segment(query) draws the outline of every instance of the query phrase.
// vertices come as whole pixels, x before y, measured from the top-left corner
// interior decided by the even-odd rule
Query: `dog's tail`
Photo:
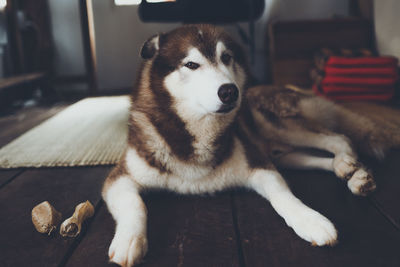
[[[354,106],[348,105],[348,108],[331,102],[322,98],[316,97],[309,97],[300,101],[300,112],[306,118],[315,121],[331,130],[345,135],[349,137],[360,152],[373,156],[379,159],[383,159],[387,151],[395,147],[400,147],[400,112],[395,110],[368,103],[361,104]],[[393,120],[390,123],[384,119],[387,116],[391,116]]]

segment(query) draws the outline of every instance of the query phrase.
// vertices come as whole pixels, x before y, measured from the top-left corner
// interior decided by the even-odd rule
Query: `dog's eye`
[[[192,70],[194,70],[200,67],[201,66],[197,63],[193,62],[189,61],[191,62],[187,62],[184,66]]]
[[[223,53],[221,57],[221,61],[226,65],[227,65],[231,62],[232,58],[232,56],[228,53]]]

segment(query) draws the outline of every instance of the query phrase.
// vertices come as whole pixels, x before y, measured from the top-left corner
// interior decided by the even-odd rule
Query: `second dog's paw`
[[[358,166],[356,158],[348,154],[343,153],[338,155],[334,158],[333,164],[333,168],[336,175],[340,178],[348,180],[353,174],[357,169]]]
[[[311,209],[308,209],[295,217],[293,222],[288,222],[288,225],[291,226],[298,236],[309,242],[314,246],[323,246],[327,245],[332,246],[337,243],[337,232],[333,224],[325,217],[319,213]]]
[[[367,171],[361,168],[356,171],[348,181],[348,186],[352,193],[356,195],[366,196],[368,194],[372,192],[376,189],[376,185],[374,180],[371,174]]]
[[[141,262],[147,251],[147,241],[146,237],[142,236],[138,236],[119,234],[117,232],[113,239],[108,252],[110,262],[112,262],[124,267],[130,267],[135,265]]]

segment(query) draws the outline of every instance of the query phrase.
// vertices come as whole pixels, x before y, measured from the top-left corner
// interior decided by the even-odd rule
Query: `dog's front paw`
[[[353,174],[357,169],[359,164],[357,162],[356,158],[348,154],[344,153],[336,156],[335,157],[333,161],[333,168],[335,173],[338,177],[346,180],[350,179]]]
[[[352,193],[356,195],[366,196],[368,194],[372,192],[376,189],[376,185],[374,180],[372,176],[369,172],[362,168],[361,168],[356,171],[348,181],[348,186]]]
[[[323,246],[327,245],[332,246],[337,243],[337,232],[333,224],[325,217],[319,213],[311,209],[307,209],[300,214],[294,218],[293,222],[288,222],[288,225],[291,226],[298,236],[305,240],[309,242],[314,246]]]
[[[110,262],[112,262],[124,267],[130,267],[141,262],[147,251],[147,240],[145,236],[139,236],[123,234],[120,234],[117,232],[114,237],[110,246],[108,254]]]

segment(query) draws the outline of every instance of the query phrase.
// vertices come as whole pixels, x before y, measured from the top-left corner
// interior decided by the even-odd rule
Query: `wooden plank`
[[[96,213],[92,223],[85,236],[85,237],[73,252],[71,256],[66,259],[66,266],[97,266],[99,267],[104,266],[108,266],[108,248],[112,239],[115,229],[114,221],[111,216],[106,209],[104,202],[102,202],[99,211]]]
[[[14,178],[23,172],[22,170],[0,170],[0,189],[6,184]]]
[[[267,201],[254,193],[242,193],[235,198],[235,203],[237,207],[238,225],[241,238],[245,262],[246,266],[331,266],[400,266],[400,255],[398,251],[398,245],[400,241],[400,233],[369,203],[368,199],[353,196],[342,182],[333,175],[320,171],[293,171],[284,173],[296,195],[308,205],[325,215],[335,224],[339,232],[339,244],[333,248],[327,247],[313,247],[308,243],[297,236],[276,213]]]
[[[398,207],[398,203],[400,203],[400,179],[398,179],[398,173],[400,172],[400,168],[398,164],[400,161],[400,150],[398,148],[389,153],[384,161],[380,162],[373,159],[365,159],[368,167],[373,168],[377,183],[378,190],[373,194],[371,199],[378,209],[394,224],[400,229],[400,210]],[[400,110],[381,104],[362,102],[352,102],[348,103],[342,103],[345,107],[359,114],[367,117],[374,121],[379,127],[384,127],[392,130],[392,132],[400,134]]]
[[[7,116],[0,117],[0,147],[5,145],[23,133],[49,118],[65,108],[68,105],[60,104],[52,107],[36,107],[25,109],[19,111],[15,114]]]
[[[76,246],[77,239],[64,239],[57,233],[51,236],[44,235],[36,232],[31,220],[31,211],[33,207],[43,201],[47,200],[59,211],[63,214],[63,220],[71,216],[76,205],[81,202],[87,200],[91,201],[95,205],[100,201],[100,190],[102,185],[102,181],[109,171],[111,167],[94,167],[92,168],[66,168],[31,170],[25,172],[6,186],[0,192],[0,216],[1,220],[0,235],[0,262],[2,266],[58,266],[71,246]]]
[[[184,196],[167,193],[151,193],[143,196],[148,210],[148,227],[149,251],[142,266],[239,266],[236,239],[232,218],[231,202],[230,195],[226,193],[206,197],[192,196]],[[86,237],[79,245],[65,266],[77,267],[84,266],[108,266],[107,252],[114,233],[114,222],[104,205],[88,231]]]
[[[18,86],[24,84],[30,83],[31,82],[36,81],[46,76],[44,72],[34,72],[36,73],[32,73],[15,76],[6,78],[0,79],[0,90],[6,88],[14,86]]]
[[[7,116],[0,117],[0,129],[3,129],[0,132],[0,148],[8,143],[26,131],[47,119],[52,116],[66,107],[66,105],[58,105],[51,108],[45,107],[37,107],[26,109],[19,111],[15,114]],[[8,183],[13,179],[17,177],[23,170],[10,170],[0,169],[0,188],[4,187]]]
[[[400,150],[392,151],[382,163],[378,163],[374,170],[374,174],[376,178],[377,182],[377,191],[370,198],[380,211],[400,230],[400,211],[399,207],[400,199],[400,180],[399,178],[400,168],[399,164],[400,160]]]

